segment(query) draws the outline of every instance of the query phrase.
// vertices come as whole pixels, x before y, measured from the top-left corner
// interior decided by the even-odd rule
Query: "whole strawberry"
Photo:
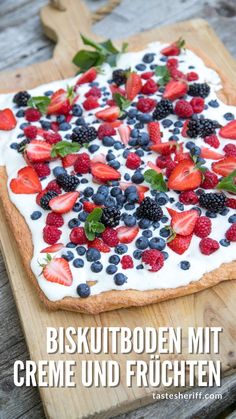
[[[195,225],[194,232],[195,235],[201,238],[204,238],[210,235],[212,229],[212,225],[211,221],[208,217],[204,216],[202,216],[198,218]]]
[[[225,235],[227,240],[232,241],[236,241],[236,223],[233,223],[229,229],[227,231]]]

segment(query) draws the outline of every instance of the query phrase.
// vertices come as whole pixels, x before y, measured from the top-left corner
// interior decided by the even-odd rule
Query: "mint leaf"
[[[168,68],[165,66],[157,66],[155,70],[155,75],[159,78],[157,82],[159,85],[163,86],[167,84],[170,81],[171,77]]]
[[[91,51],[81,50],[73,57],[73,62],[76,66],[80,68],[80,72],[84,72],[88,70],[88,69],[92,67],[96,67],[100,65],[105,61],[105,56],[103,60],[103,57],[98,52],[94,51]]]
[[[236,170],[234,170],[231,174],[225,177],[218,183],[217,188],[217,189],[224,190],[229,192],[236,193]]]
[[[81,146],[78,143],[65,141],[61,141],[53,145],[51,152],[51,157],[54,158],[61,156],[59,157],[64,157],[69,154],[72,153],[74,153],[80,150]]]
[[[127,99],[119,93],[117,92],[113,94],[113,98],[117,105],[121,110],[125,110],[126,108],[130,106],[131,102],[131,101]]]
[[[88,216],[86,219],[85,224],[85,228],[84,226],[86,236],[90,242],[91,241],[94,240],[96,236],[96,234],[100,234],[101,233],[105,230],[105,226],[100,222],[102,215],[102,209],[100,208],[95,208]]]
[[[181,49],[185,48],[185,44],[186,44],[185,40],[181,37],[177,40],[176,44],[179,49]]]
[[[102,214],[102,209],[100,208],[95,208],[88,216],[86,220],[90,222],[91,221],[100,221]]]
[[[161,191],[162,192],[166,192],[168,189],[162,173],[158,173],[154,170],[152,169],[148,169],[148,170],[144,172],[144,177],[145,181],[151,185],[152,189]]]
[[[47,112],[47,108],[50,103],[50,98],[46,96],[39,96],[37,97],[32,97],[28,100],[27,105],[30,107],[38,109],[42,114],[46,113]]]

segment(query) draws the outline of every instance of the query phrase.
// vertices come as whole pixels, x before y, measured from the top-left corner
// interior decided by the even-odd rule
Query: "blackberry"
[[[212,212],[219,212],[225,207],[226,201],[226,196],[223,194],[225,193],[202,193],[199,198],[199,202],[200,206],[201,206]]]
[[[46,210],[50,210],[50,208],[49,203],[51,199],[59,195],[54,191],[49,190],[48,192],[47,192],[41,197],[40,202],[41,207]]]
[[[24,150],[25,146],[29,143],[30,143],[30,139],[27,139],[27,138],[23,140],[17,145],[17,149],[18,153],[22,153]]]
[[[73,142],[76,142],[83,146],[84,143],[88,143],[92,141],[97,138],[97,132],[95,128],[93,127],[83,126],[79,128],[75,128],[73,133],[72,133],[70,137]]]
[[[219,124],[215,121],[208,119],[201,119],[200,121],[201,127],[201,131],[200,136],[204,138],[205,137],[215,133],[215,129],[219,127]]]
[[[125,84],[127,79],[126,71],[125,71],[122,69],[116,69],[118,70],[114,70],[112,74],[112,81],[118,86]]]
[[[188,124],[188,128],[186,132],[188,136],[188,137],[193,138],[198,138],[196,137],[200,136],[201,130],[201,125],[199,120],[197,119],[191,119]]]
[[[109,207],[105,207],[103,210],[102,216],[101,220],[104,225],[108,227],[114,227],[118,226],[120,221],[121,215],[121,213],[117,208],[113,207],[107,208]]]
[[[162,99],[157,105],[153,113],[153,119],[159,120],[165,118],[170,114],[173,113],[173,105],[171,101],[167,99]]]
[[[188,95],[195,97],[200,97],[205,98],[209,95],[210,91],[210,87],[209,86],[207,83],[194,83],[190,85],[189,84]]]
[[[17,93],[16,93],[13,98],[13,102],[19,107],[23,107],[27,106],[27,103],[31,96],[27,91],[21,91]]]
[[[57,176],[56,179],[58,185],[63,188],[63,190],[67,192],[74,191],[77,187],[80,182],[77,176],[65,174],[61,174]]]
[[[141,203],[136,212],[137,217],[139,218],[143,218],[148,219],[152,221],[158,221],[162,218],[163,214],[163,212],[161,208],[154,200],[149,197],[146,197]]]

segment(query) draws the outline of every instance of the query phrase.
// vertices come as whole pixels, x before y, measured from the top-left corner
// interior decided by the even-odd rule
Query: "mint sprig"
[[[50,98],[46,96],[38,96],[36,97],[32,97],[28,100],[27,105],[30,107],[38,109],[42,114],[45,114],[50,103]]]
[[[162,192],[166,192],[168,189],[162,173],[158,173],[154,170],[152,169],[148,169],[148,170],[144,172],[144,177],[145,181],[151,185],[152,189],[161,191]]]
[[[113,94],[113,98],[116,104],[120,109],[122,111],[129,107],[131,103],[131,101],[127,99],[118,92],[117,92]]]
[[[88,216],[86,219],[85,224],[84,231],[85,229],[85,234],[87,238],[89,241],[93,241],[95,239],[96,235],[97,234],[102,233],[105,229],[105,225],[100,222],[102,215],[102,209],[100,208],[95,208]]]
[[[155,75],[159,78],[157,82],[160,86],[164,86],[170,81],[171,77],[170,73],[167,67],[168,66],[157,66],[155,70]]]
[[[217,188],[217,189],[224,190],[229,192],[236,193],[236,170],[234,170],[231,174],[225,177],[218,183]]]
[[[53,145],[51,152],[51,157],[53,158],[60,157],[64,157],[69,154],[72,153],[74,153],[80,150],[81,147],[80,144],[79,144],[75,142],[61,141]]]
[[[84,44],[90,46],[94,50],[87,50],[83,49],[76,53],[73,59],[74,64],[80,68],[80,72],[86,72],[89,68],[93,67],[97,67],[101,65],[105,62],[109,64],[113,67],[116,65],[118,57],[120,53],[125,51],[128,45],[128,44],[123,42],[121,52],[116,48],[110,39],[103,42],[98,43],[86,37],[81,34],[81,38]]]

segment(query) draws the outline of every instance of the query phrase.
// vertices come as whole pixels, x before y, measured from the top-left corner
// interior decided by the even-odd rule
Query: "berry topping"
[[[236,139],[236,120],[233,120],[226,125],[220,129],[219,133],[221,137],[231,139]]]
[[[225,145],[223,149],[223,152],[224,150],[226,156],[229,157],[231,156],[236,158],[236,145],[234,144],[230,144],[230,143],[226,145]]]
[[[107,244],[104,243],[102,239],[98,238],[96,238],[92,241],[89,241],[88,243],[88,247],[94,248],[98,250],[103,253],[109,253],[111,249],[110,248]]]
[[[197,194],[193,191],[183,191],[185,192],[181,192],[179,196],[179,201],[185,205],[196,205],[198,202],[198,198]]]
[[[1,110],[0,111],[0,130],[9,131],[15,128],[17,121],[16,123],[16,119],[11,109],[5,108],[7,109]]]
[[[152,221],[158,221],[162,218],[163,214],[163,212],[161,208],[154,200],[149,197],[145,197],[147,198],[144,198],[140,205],[137,209],[136,213],[138,218],[144,218],[148,219]]]
[[[51,156],[52,146],[45,141],[37,140],[33,140],[28,144],[26,146],[25,151],[27,158],[28,159],[32,162],[42,162],[51,160]]]
[[[174,232],[182,236],[186,236],[190,235],[193,231],[197,220],[199,216],[198,211],[196,210],[191,210],[179,212],[169,208],[167,208],[168,211],[171,216],[171,226]]]
[[[161,142],[161,135],[160,126],[159,122],[152,122],[148,123],[147,127],[150,139],[153,144],[157,144]]]
[[[193,114],[193,109],[190,103],[184,100],[178,100],[175,106],[174,111],[178,117],[179,116],[181,118],[190,118]]]
[[[192,72],[187,73],[186,76],[188,81],[195,81],[199,79],[199,77],[197,73],[192,71]]]
[[[54,244],[59,240],[61,235],[61,231],[56,227],[48,225],[44,227],[43,232],[43,237],[44,241],[48,244]]]
[[[34,194],[40,192],[41,192],[42,188],[37,174],[35,170],[31,167],[25,167],[21,169],[20,169],[17,174],[17,178],[13,178],[10,182],[10,187],[12,191],[16,194]]]
[[[177,41],[169,45],[161,50],[161,54],[165,55],[166,56],[177,56],[180,54],[181,50],[185,45],[185,41],[181,38],[180,37]]]
[[[93,163],[91,167],[91,172],[94,177],[102,182],[105,182],[113,180],[119,180],[120,178],[120,173],[115,169],[114,169],[108,165],[103,163]]]
[[[36,122],[40,120],[41,116],[41,114],[39,110],[34,108],[28,108],[27,110],[26,108],[25,115],[25,119],[30,122]]]
[[[208,237],[205,238],[204,238],[200,241],[199,245],[201,253],[205,255],[210,255],[219,249],[220,246],[218,242],[215,240]]]
[[[212,228],[211,220],[208,217],[204,216],[200,216],[196,221],[194,232],[195,235],[201,238],[204,238],[210,235]]]
[[[61,195],[54,198],[50,200],[49,205],[52,211],[62,214],[69,212],[73,207],[79,196],[79,192],[68,192],[66,193]]]
[[[172,80],[167,83],[163,96],[164,99],[174,100],[182,97],[186,94],[188,89],[187,84],[183,81],[176,80]]]
[[[226,196],[223,194],[225,193],[202,193],[199,198],[199,202],[200,206],[201,206],[212,212],[219,212],[225,207],[226,203]]]
[[[117,69],[113,71],[112,76],[112,81],[118,86],[125,84],[127,80],[127,72],[125,70],[121,69]]]
[[[77,176],[65,174],[61,174],[57,176],[56,180],[58,184],[63,190],[67,192],[74,191],[77,187],[79,183],[79,180]]]
[[[193,97],[190,102],[191,107],[192,105],[193,112],[199,114],[197,113],[201,113],[204,110],[205,102],[203,98],[201,97]]]
[[[55,212],[49,212],[46,219],[46,224],[50,226],[59,227],[61,227],[64,223],[64,222],[63,218],[61,214],[53,213]]]
[[[231,198],[227,198],[226,202],[226,206],[233,209],[236,209],[236,199]]]
[[[108,123],[104,123],[100,125],[98,129],[98,137],[101,141],[105,136],[112,136],[116,134],[116,130],[109,124]]]
[[[45,132],[43,135],[43,136],[47,143],[51,144],[55,144],[62,140],[61,135],[59,133],[49,132]]]
[[[112,106],[107,108],[106,108],[100,111],[99,111],[95,114],[97,118],[102,120],[106,122],[111,122],[116,120],[120,115],[120,108],[117,106]]]
[[[13,102],[19,107],[23,107],[27,106],[28,100],[30,99],[31,95],[26,91],[21,91],[17,93],[16,93],[14,97],[13,98]]]
[[[58,194],[62,193],[61,192],[61,189],[56,180],[54,180],[50,181],[47,185],[46,189],[47,191],[49,190],[54,191]]]
[[[45,177],[49,175],[50,173],[51,172],[49,167],[48,164],[44,163],[35,163],[34,166],[33,166],[37,174],[40,178],[43,177]]]
[[[183,160],[178,163],[178,164],[174,169],[171,174],[168,180],[168,186],[170,189],[179,190],[177,191],[193,190],[200,186],[202,180],[202,176],[200,170],[195,167],[194,163],[188,160]]]
[[[160,120],[167,117],[169,114],[173,113],[173,106],[171,101],[167,99],[162,99],[161,101],[157,103],[156,107],[153,113],[153,119]]]
[[[98,87],[94,86],[85,94],[86,99],[87,98],[90,96],[96,97],[99,98],[102,96],[101,90]]]
[[[73,142],[77,142],[78,143],[82,146],[83,144],[88,143],[92,141],[97,138],[97,132],[95,128],[91,126],[92,127],[87,126],[83,126],[79,128],[75,128],[73,132],[70,137]]]
[[[138,168],[141,164],[141,159],[136,153],[132,152],[130,152],[127,157],[126,163],[126,167],[132,170],[134,170]]]
[[[87,244],[88,240],[85,234],[84,228],[82,227],[76,227],[72,229],[70,235],[70,240],[72,243],[82,245]]]
[[[133,268],[134,264],[133,263],[132,257],[128,255],[124,255],[123,257],[122,255],[121,261],[122,269],[129,269]]]
[[[220,144],[220,142],[218,138],[215,134],[211,134],[213,135],[206,136],[204,139],[204,142],[211,146],[211,147],[218,148]]]
[[[95,67],[91,67],[91,68],[82,74],[79,78],[76,83],[76,86],[78,86],[82,84],[89,83],[93,82],[96,78],[97,76],[97,69]]]
[[[43,267],[43,275],[47,281],[48,281],[56,283],[66,286],[70,286],[73,282],[72,275],[69,265],[68,261],[67,261],[63,258],[52,258],[48,256],[47,255],[47,259],[48,263]]]
[[[74,169],[76,173],[83,174],[89,173],[90,169],[90,158],[88,154],[86,153],[82,153],[77,155],[77,158],[74,164]]]
[[[143,86],[141,90],[142,93],[147,95],[152,94],[154,94],[158,89],[157,83],[152,79],[149,79]]]
[[[214,189],[218,183],[218,179],[217,175],[209,170],[206,170],[203,175],[203,180],[201,184],[201,187],[205,189]]]
[[[100,106],[98,100],[97,101],[97,97],[94,96],[90,96],[83,102],[83,106],[86,111],[88,111],[96,108]]]
[[[234,157],[230,156],[216,162],[212,163],[212,170],[216,173],[222,176],[227,176],[231,174],[235,169],[236,171],[236,157]]]
[[[188,95],[195,97],[200,96],[198,97],[205,98],[209,95],[210,92],[210,88],[208,84],[206,83],[194,83],[190,85],[189,86],[188,91]]]
[[[120,211],[116,208],[114,207],[105,207],[103,209],[101,221],[106,227],[114,227],[118,226],[120,221],[121,215]]]
[[[236,241],[236,223],[233,223],[229,229],[227,231],[225,235],[226,239],[230,241]]]
[[[173,240],[167,243],[168,247],[174,251],[176,253],[181,255],[189,248],[192,238],[192,234],[185,236],[179,235],[177,234]]]
[[[24,128],[24,134],[28,139],[32,140],[36,138],[37,134],[37,127],[35,126],[29,125]]]
[[[151,249],[149,250],[145,250],[142,254],[142,262],[146,265],[148,265],[148,270],[152,272],[156,272],[160,270],[163,267],[164,263],[164,257],[161,251],[155,249]]]
[[[40,194],[40,196],[39,203],[42,208],[46,210],[50,210],[50,208],[49,204],[52,199],[58,196],[58,194],[54,191],[49,190],[44,193]]]
[[[126,91],[127,99],[132,101],[142,89],[142,82],[141,78],[137,73],[133,72],[131,72],[128,77],[126,83],[125,87]]]
[[[156,104],[156,101],[154,99],[148,98],[140,98],[137,103],[137,108],[140,112],[145,113],[151,112],[154,108]]]
[[[126,226],[122,226],[117,228],[117,235],[120,243],[123,243],[128,244],[132,242],[134,240],[137,235],[139,231],[139,227],[137,226],[128,227]]]
[[[118,246],[116,245],[120,242],[119,241],[117,234],[117,231],[112,228],[106,228],[104,232],[102,234],[102,239],[108,246],[113,247]]]
[[[77,290],[77,294],[78,292],[79,297],[84,298],[86,298],[90,296],[91,292],[91,290],[88,284],[84,283],[81,283],[83,284],[78,285]]]

